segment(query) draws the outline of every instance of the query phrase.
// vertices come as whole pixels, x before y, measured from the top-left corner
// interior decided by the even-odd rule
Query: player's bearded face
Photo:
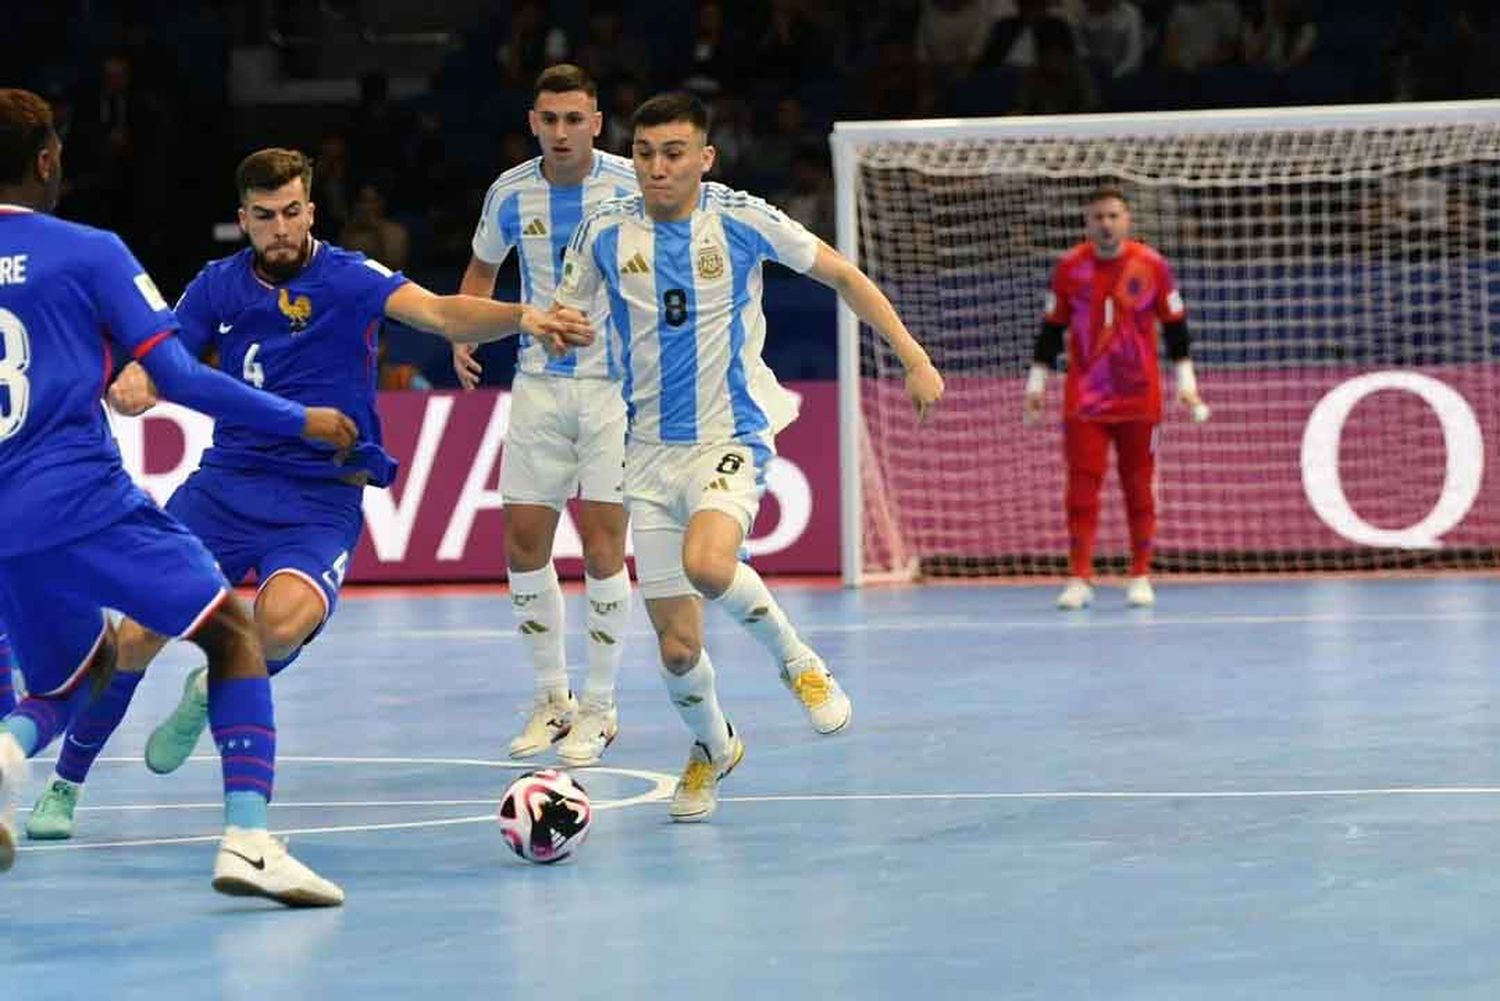
[[[1104,198],[1090,204],[1086,209],[1085,218],[1088,236],[1099,252],[1110,253],[1117,252],[1130,232],[1131,219],[1128,207],[1117,198]]]
[[[654,218],[664,220],[686,218],[696,205],[702,180],[714,162],[715,150],[706,143],[706,136],[691,123],[683,121],[637,128],[633,145],[634,167],[648,213]]]
[[[265,277],[276,282],[285,281],[299,273],[305,265],[311,250],[310,232],[313,224],[314,210],[301,179],[297,178],[272,191],[253,190],[248,193],[239,211],[239,221],[253,248],[256,269]]]

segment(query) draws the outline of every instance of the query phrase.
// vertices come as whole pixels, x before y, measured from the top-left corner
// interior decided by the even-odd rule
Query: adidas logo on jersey
[[[649,274],[651,269],[641,253],[639,251],[622,266],[620,270],[622,274]]]
[[[546,235],[548,231],[546,225],[540,217],[536,217],[527,225],[523,231],[524,235],[531,236],[542,236]]]

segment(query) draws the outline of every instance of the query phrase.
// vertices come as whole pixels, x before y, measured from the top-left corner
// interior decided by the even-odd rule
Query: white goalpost
[[[904,396],[899,360],[841,304],[838,327],[843,577],[850,586],[882,577],[1060,574],[1065,567],[1060,377],[1049,380],[1046,420],[1033,429],[1021,426],[1023,386],[1052,265],[1082,234],[1081,199],[1097,185],[1120,185],[1131,199],[1137,235],[1167,255],[1187,303],[1199,383],[1214,419],[1199,426],[1171,406],[1160,439],[1155,573],[1336,571],[1500,566],[1500,499],[1492,482],[1500,433],[1500,101],[1027,118],[837,123],[832,134],[839,248],[882,285],[946,377],[948,396],[920,429]],[[1128,548],[1117,482],[1106,481],[1098,550],[1101,570],[1119,569]]]

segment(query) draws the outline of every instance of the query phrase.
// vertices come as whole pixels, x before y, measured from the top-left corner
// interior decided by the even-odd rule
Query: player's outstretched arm
[[[840,297],[861,320],[879,333],[895,352],[906,370],[906,389],[917,410],[919,419],[924,419],[928,410],[942,398],[945,386],[942,377],[919,342],[911,335],[888,298],[871,279],[845,257],[821,241],[815,260],[807,274],[836,291]]]
[[[455,343],[479,343],[498,339],[518,333],[524,333],[553,344],[558,343],[569,346],[584,346],[592,342],[593,334],[585,316],[574,310],[543,311],[527,305],[502,302],[459,294],[439,296],[414,283],[408,282],[392,293],[385,303],[385,315],[409,326],[442,336]]]
[[[472,255],[461,281],[459,293],[488,299],[493,297],[496,279],[499,267]],[[475,357],[475,345],[468,343],[455,343],[453,347],[453,359],[454,369],[461,386],[466,390],[471,390],[478,385],[483,369],[481,364]]]
[[[325,407],[307,407],[249,387],[196,361],[175,337],[166,333],[138,353],[138,359],[164,397],[217,419],[223,419],[289,438],[303,437],[328,444],[342,451],[353,447],[358,438],[358,429],[352,420],[336,409]]]

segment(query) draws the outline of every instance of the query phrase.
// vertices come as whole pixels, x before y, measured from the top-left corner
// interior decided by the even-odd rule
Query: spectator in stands
[[[624,30],[618,0],[594,0],[589,5],[585,39],[578,47],[574,61],[587,69],[602,89],[609,89],[617,81],[624,78],[645,79],[651,75],[650,55],[640,40]]]
[[[311,198],[316,207],[316,220],[321,234],[339,234],[349,220],[351,199],[348,157],[348,141],[340,131],[325,133],[320,142],[315,164],[315,171]]]
[[[1303,0],[1264,0],[1261,16],[1258,22],[1247,24],[1244,31],[1244,53],[1247,62],[1280,72],[1303,63],[1313,51],[1317,40],[1317,26],[1308,14]]]
[[[546,7],[541,0],[520,0],[513,10],[508,34],[495,54],[503,85],[516,88],[528,88],[537,75],[548,65],[562,61],[569,56],[569,42],[563,29],[550,24]]]
[[[833,49],[832,40],[825,33],[821,25],[808,14],[803,0],[770,0],[768,20],[764,31],[754,48],[750,62],[755,78],[775,93],[783,93],[796,87],[816,71],[822,71],[828,62]]]
[[[781,190],[791,183],[793,161],[805,137],[805,118],[802,104],[795,95],[784,95],[777,101],[773,128],[769,135],[761,136],[756,143],[752,165],[755,174],[753,187],[762,190]]]
[[[1045,26],[1052,26],[1047,30],[1071,32],[1072,28],[1061,16],[1049,12],[1047,0],[1017,0],[1015,13],[996,21],[992,27],[979,63],[984,66],[1024,69],[1037,63],[1037,32]]]
[[[1234,0],[1179,0],[1168,18],[1163,60],[1169,70],[1190,74],[1203,67],[1233,61],[1240,56],[1243,22],[1239,7]]]
[[[434,388],[418,366],[408,363],[391,362],[388,357],[388,338],[380,337],[378,343],[377,354],[378,364],[377,389],[382,391],[429,390]]]
[[[596,147],[618,155],[630,156],[633,139],[631,120],[634,110],[644,99],[641,81],[630,76],[616,80],[608,89],[608,110],[605,114],[603,132]]]
[[[1038,25],[1035,34],[1036,62],[1024,70],[1016,95],[1014,111],[1020,114],[1068,114],[1092,111],[1098,106],[1098,93],[1077,52],[1073,34],[1067,25],[1053,19]]]
[[[402,270],[408,266],[410,240],[407,227],[387,217],[385,199],[379,187],[373,183],[365,183],[359,189],[348,224],[343,229],[338,242],[346,249],[359,251],[393,270]]]
[[[1102,81],[1123,78],[1139,70],[1145,46],[1144,26],[1140,9],[1129,0],[1085,0],[1077,31],[1080,45],[1080,56],[1087,67]]]
[[[789,181],[786,186],[772,194],[770,200],[820,238],[831,244],[835,241],[835,210],[832,179],[826,144],[814,139],[804,139],[792,158]]]
[[[991,0],[923,0],[916,27],[915,48],[917,58],[931,70],[936,84],[946,85],[967,75],[982,54],[995,18]]]
[[[705,101],[711,101],[723,93],[727,82],[732,80],[735,74],[735,57],[726,40],[722,6],[717,0],[701,0],[698,6],[696,23],[686,62],[680,71],[680,86]],[[625,121],[627,129],[633,106],[625,116],[615,115]]]

